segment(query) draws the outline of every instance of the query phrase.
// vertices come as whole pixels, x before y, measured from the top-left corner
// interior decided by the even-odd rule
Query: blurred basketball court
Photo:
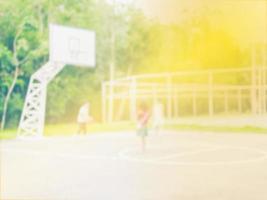
[[[38,140],[27,139],[23,140],[19,139],[14,141],[1,141],[1,184],[1,199],[82,199],[114,199],[118,200],[131,199],[148,199],[159,200],[163,199],[174,200],[179,199],[192,200],[197,199],[244,200],[255,199],[260,200],[266,199],[267,195],[265,187],[267,183],[267,136],[262,134],[243,134],[183,132],[167,131],[162,131],[157,135],[150,133],[146,154],[142,154],[139,140],[133,132],[126,132],[95,134],[82,136],[64,137],[50,137]]]
[[[195,131],[160,130],[157,134],[151,130],[147,140],[146,152],[142,152],[141,143],[134,130],[129,131],[93,133],[81,135],[43,137],[46,117],[47,86],[66,65],[94,68],[97,64],[96,48],[97,40],[97,30],[91,30],[54,24],[49,24],[49,60],[29,77],[28,88],[20,120],[16,139],[0,141],[0,199],[7,200],[111,200],[240,200],[267,200],[267,135],[252,133],[205,132]],[[165,72],[130,74],[131,69],[121,77],[115,76],[116,59],[116,30],[112,21],[110,29],[109,53],[99,51],[108,59],[109,81],[104,72],[94,72],[96,76],[103,76],[99,82],[97,94],[92,92],[91,95],[99,95],[99,105],[97,113],[100,117],[101,125],[127,122],[135,125],[139,103],[146,103],[151,111],[156,104],[160,104],[159,114],[151,113],[151,122],[160,114],[160,125],[195,124],[215,126],[247,126],[266,127],[267,101],[266,37],[261,45],[251,42],[249,64],[242,67],[219,65],[223,68],[213,68],[202,65],[199,69],[193,67],[188,51],[194,52],[191,43],[193,32],[201,28],[193,27],[191,31],[181,33],[190,35],[185,47],[181,50],[183,69],[190,69]],[[213,49],[205,53],[213,55],[213,51],[220,54]],[[200,45],[196,55],[202,55]],[[227,48],[218,43],[219,49]],[[164,62],[164,66],[168,66],[168,62]],[[87,79],[90,86],[92,80]],[[172,49],[168,45],[166,49]],[[80,84],[74,85],[79,88]],[[110,54],[110,58],[105,56]]]

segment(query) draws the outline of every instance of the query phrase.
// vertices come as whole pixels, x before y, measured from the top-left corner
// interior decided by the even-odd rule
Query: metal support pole
[[[197,105],[196,101],[197,103],[196,98],[196,91],[194,87],[192,98],[193,103],[192,101],[193,105],[193,116],[196,117],[197,115]]]
[[[266,87],[266,82],[267,84],[266,79],[266,68],[265,70],[266,64],[266,60],[265,62],[265,66],[263,70],[263,97],[264,95],[263,100],[263,114],[266,114],[267,112],[267,104],[266,106],[267,102]],[[266,52],[267,54],[267,51]]]
[[[136,78],[132,78],[130,89],[130,118],[133,122],[134,120],[135,122],[137,113],[136,109],[137,105],[135,104],[137,104],[136,99],[137,87]]]
[[[109,109],[108,112],[108,123],[112,123],[113,121],[113,109],[114,104],[113,100],[114,102],[113,93],[114,87],[113,89],[114,85],[113,87],[113,81],[110,81],[109,84],[109,88],[108,97],[109,101],[108,108]]]
[[[30,81],[25,101],[23,111],[22,113],[18,130],[18,136],[29,136],[42,137],[43,133],[45,121],[46,96],[47,86],[52,79],[64,68],[64,63],[57,63],[49,62],[32,75]]]
[[[153,97],[152,95],[153,101],[153,108],[156,104],[157,102],[158,101],[157,96],[156,86],[152,86],[152,91]]]
[[[238,111],[241,115],[242,113],[242,91],[240,88],[238,91]]]
[[[263,114],[265,115],[267,112],[267,107],[266,103],[267,99],[266,90],[266,75],[267,59],[267,25],[265,22],[264,24],[265,33],[264,35],[264,39],[263,56]],[[267,0],[265,3],[265,20],[267,17]]]
[[[256,82],[257,76],[256,78],[257,74],[257,70],[255,64],[255,51],[253,46],[252,45],[251,52],[251,63],[252,67],[251,80],[251,111],[253,115],[257,114],[257,80]]]
[[[212,72],[209,72],[208,77],[208,86],[209,84],[208,88],[209,86],[208,95],[208,104],[209,116],[212,117],[214,113],[213,107],[214,109],[213,100],[213,76]]]
[[[225,114],[229,114],[229,99],[228,92],[227,89],[224,93],[224,110]]]
[[[179,89],[175,88],[174,93],[174,110],[175,114],[174,112],[175,118],[178,118],[179,117],[179,113],[178,100],[179,102],[178,97],[179,97],[178,94],[178,90]]]
[[[170,74],[168,74],[167,81],[167,85],[166,83],[167,89],[167,116],[169,120],[171,119],[172,115],[172,78]]]
[[[266,90],[265,92],[266,78],[265,70],[266,64],[266,47],[267,46],[263,46],[262,49],[262,59],[261,76],[261,85],[262,99],[261,103],[262,107],[261,110],[261,114],[265,114],[266,112]],[[266,45],[266,41],[265,40],[265,45]]]
[[[106,113],[106,85],[104,81],[102,84],[102,122],[105,122],[103,123],[107,122]]]

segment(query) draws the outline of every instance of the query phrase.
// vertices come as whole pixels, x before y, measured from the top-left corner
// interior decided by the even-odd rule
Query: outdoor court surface
[[[1,200],[86,200],[194,200],[267,200],[267,134],[211,133],[162,131],[159,135],[150,133],[147,151],[144,155],[140,151],[139,141],[134,132],[106,133],[91,134],[84,136],[62,137],[51,137],[38,140],[25,140],[1,141],[0,147],[1,163],[1,186],[0,190]]]

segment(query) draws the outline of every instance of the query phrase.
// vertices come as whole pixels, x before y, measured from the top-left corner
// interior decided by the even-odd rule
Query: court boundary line
[[[267,160],[267,151],[255,148],[248,147],[244,147],[240,146],[238,147],[227,145],[214,145],[206,143],[192,142],[182,146],[191,146],[198,145],[208,147],[214,147],[212,148],[203,150],[195,151],[187,151],[179,153],[168,155],[164,157],[148,159],[131,157],[132,156],[127,155],[130,151],[140,149],[136,147],[123,149],[118,152],[116,156],[108,155],[80,155],[76,153],[65,153],[55,152],[35,151],[16,148],[11,148],[1,147],[0,152],[6,151],[8,152],[30,154],[38,156],[39,155],[43,155],[56,157],[78,159],[88,159],[111,160],[116,160],[142,163],[162,165],[204,165],[208,166],[223,165],[231,165],[253,163],[262,161]],[[245,150],[251,152],[256,152],[262,155],[254,158],[239,160],[227,161],[195,162],[191,162],[173,161],[168,159],[184,156],[198,154],[205,152],[215,151],[221,149],[232,149]],[[174,148],[178,146],[163,146],[159,147],[158,145],[149,145],[149,149],[150,147],[161,149]]]
[[[125,153],[129,152],[129,148],[124,150],[124,151],[119,152],[119,157],[120,157],[126,160],[134,162],[138,162],[154,164],[161,165],[200,165],[207,166],[226,165],[230,165],[245,164],[258,162],[262,161],[267,160],[267,151],[260,150],[260,149],[245,147],[237,147],[226,145],[228,146],[216,145],[206,145],[209,146],[217,146],[217,148],[209,149],[208,151],[206,148],[205,152],[207,152],[222,149],[231,149],[246,150],[252,152],[258,152],[256,153],[261,154],[263,155],[255,158],[242,160],[228,161],[221,161],[201,162],[189,162],[175,161],[171,161],[163,160],[166,158],[162,157],[160,160],[156,159],[150,159],[136,158],[126,155]],[[196,151],[192,152],[193,151],[184,152],[180,154],[175,154],[167,156],[166,157],[167,160],[169,156],[172,156],[172,158],[182,156],[184,156],[184,154],[188,154],[190,155],[192,153],[196,154],[201,153],[205,150],[198,150],[200,151]],[[137,148],[133,148],[131,149],[135,149]]]

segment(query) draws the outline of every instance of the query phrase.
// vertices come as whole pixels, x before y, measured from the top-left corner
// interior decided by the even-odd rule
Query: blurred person
[[[87,132],[87,123],[89,123],[92,119],[89,114],[90,106],[89,102],[84,103],[81,107],[80,107],[77,118],[78,128],[78,134],[86,134]]]
[[[146,147],[146,138],[148,135],[148,129],[147,125],[150,117],[150,114],[146,105],[146,104],[142,103],[144,104],[140,105],[137,114],[137,134],[141,139],[141,145],[142,153],[145,153]]]

